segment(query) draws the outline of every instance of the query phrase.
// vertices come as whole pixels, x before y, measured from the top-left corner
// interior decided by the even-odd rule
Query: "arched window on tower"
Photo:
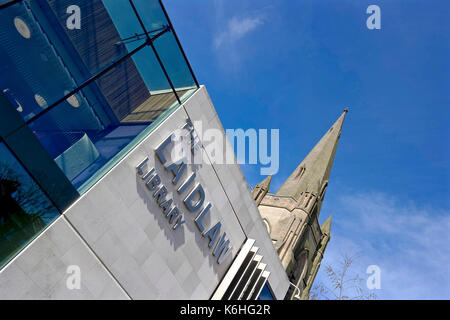
[[[317,217],[318,209],[318,207],[316,203],[315,205],[311,211],[311,217],[313,218]]]
[[[300,203],[302,203],[301,204],[305,210],[309,210],[313,208],[316,202],[316,196],[312,193],[308,192],[304,192],[306,193],[303,193],[303,197]]]
[[[303,250],[297,258],[297,264],[295,273],[298,278],[298,279],[297,283],[301,282],[305,278],[308,267],[308,260],[309,254],[308,250]]]
[[[308,199],[305,206],[307,208],[309,208],[310,204],[311,206],[311,202],[313,199],[313,194],[308,194]]]
[[[322,201],[324,198],[328,184],[328,181],[327,181],[323,184],[320,194],[320,200]]]
[[[296,175],[295,176],[296,179],[300,179],[303,175],[306,169],[305,170],[305,166],[304,168],[303,166],[299,168]]]
[[[300,204],[301,206],[306,207],[308,203],[309,197],[309,193],[307,192],[303,192],[301,197]]]
[[[263,189],[259,187],[258,186],[256,198],[254,199],[259,199],[263,193]]]

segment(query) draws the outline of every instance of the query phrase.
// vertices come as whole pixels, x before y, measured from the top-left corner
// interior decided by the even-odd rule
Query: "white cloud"
[[[254,30],[259,26],[263,24],[264,20],[262,16],[247,17],[243,17],[239,18],[235,16],[230,19],[227,24],[227,27],[216,36],[214,40],[214,44],[215,48],[219,48],[222,44],[229,44],[233,43],[243,37],[250,32]]]
[[[335,265],[341,260],[340,255],[346,253],[361,253],[356,267],[360,276],[366,277],[365,272],[367,266],[374,264],[380,266],[382,273],[382,289],[376,293],[380,298],[391,299],[450,299],[450,281],[447,274],[450,266],[450,238],[449,234],[450,224],[450,210],[432,207],[420,206],[411,201],[404,203],[393,197],[383,193],[361,193],[339,197],[335,203],[327,205],[337,211],[333,217],[332,234],[332,239],[325,255],[323,264]],[[325,279],[324,268],[320,269],[318,277],[319,281]]]

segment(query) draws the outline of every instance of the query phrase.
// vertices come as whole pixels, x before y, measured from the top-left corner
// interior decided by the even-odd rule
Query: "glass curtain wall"
[[[176,107],[186,99],[198,88],[198,84],[160,0],[24,0],[19,1],[0,1],[0,88],[31,130],[67,177],[80,192],[84,192]]]
[[[29,175],[8,149],[4,143],[0,141],[0,201],[1,205],[0,212],[0,269],[36,235],[57,217],[59,213],[48,198],[41,190],[37,184]]]
[[[156,0],[0,0],[0,116],[2,120],[0,131],[0,269],[64,210],[54,192],[55,186],[75,186],[73,199],[91,186],[199,87],[161,2]],[[66,181],[45,181],[41,174],[61,180],[67,177]]]

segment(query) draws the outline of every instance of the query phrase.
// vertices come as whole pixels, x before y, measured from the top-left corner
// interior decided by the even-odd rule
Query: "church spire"
[[[345,116],[348,111],[347,107],[342,114],[333,125],[310,152],[297,168],[285,182],[275,195],[282,196],[291,197],[298,202],[304,192],[312,193],[317,197],[323,197],[330,174],[343,124]]]
[[[260,187],[262,189],[269,191],[270,183],[271,185],[272,175],[270,175],[266,177],[262,182],[258,183],[255,187]]]
[[[259,205],[262,200],[267,193],[269,192],[270,184],[272,179],[272,175],[270,175],[267,177],[261,182],[256,185],[252,191],[252,195],[256,203],[256,205]]]
[[[332,216],[330,215],[322,225],[321,228],[322,233],[328,235],[326,236],[330,236],[331,228],[331,220]]]

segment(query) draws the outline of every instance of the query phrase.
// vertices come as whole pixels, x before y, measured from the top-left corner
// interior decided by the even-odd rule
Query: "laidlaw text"
[[[210,214],[210,210],[213,205],[209,202],[205,204],[205,192],[201,184],[195,182],[196,173],[194,172],[186,178],[187,161],[182,159],[175,162],[171,162],[167,160],[164,154],[164,150],[169,150],[169,146],[173,143],[174,134],[171,134],[154,150],[159,160],[164,167],[166,171],[171,172],[173,176],[172,182],[178,194],[182,195],[186,193],[183,203],[189,212],[196,215],[194,222],[201,235],[209,241],[208,247],[212,249],[212,255],[217,258],[218,265],[223,262],[231,250],[230,241],[227,239],[226,232],[221,233],[222,225],[220,221],[216,223],[207,230],[202,222],[205,217]],[[175,230],[185,223],[184,216],[182,212],[174,203],[172,198],[168,198],[168,189],[162,182],[160,176],[155,168],[146,169],[149,158],[147,157],[136,167],[138,176],[142,178],[148,190],[161,210],[163,215],[167,218],[172,230]],[[190,121],[181,129],[187,130],[190,137],[194,137],[194,129]],[[192,148],[191,151],[195,149],[193,144],[195,139],[191,139]]]

